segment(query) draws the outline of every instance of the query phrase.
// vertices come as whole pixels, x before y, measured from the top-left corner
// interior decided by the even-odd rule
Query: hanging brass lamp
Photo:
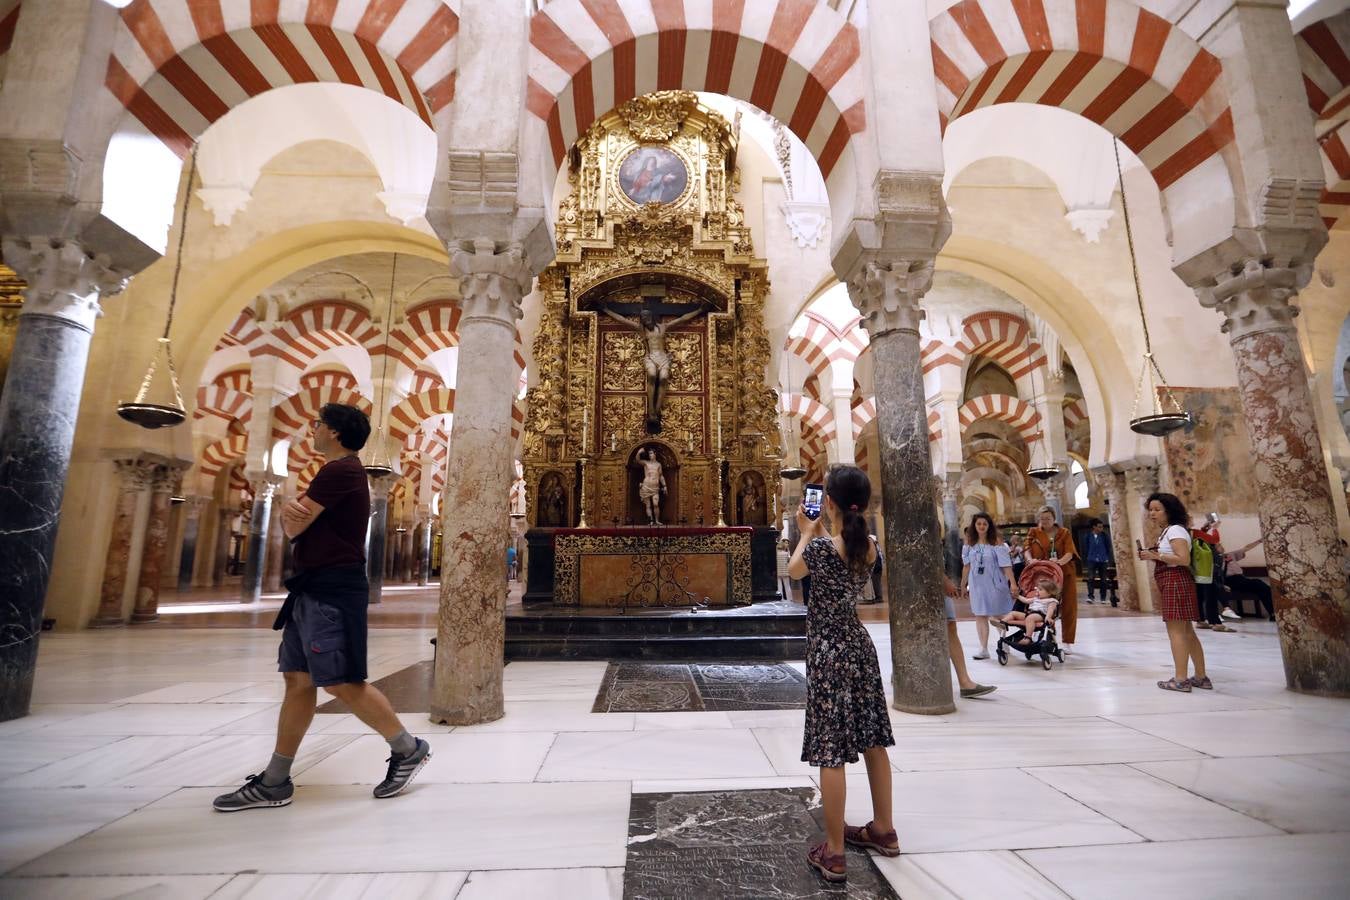
[[[392,260],[386,317],[384,325],[384,345],[382,379],[379,392],[377,413],[378,421],[374,434],[374,446],[364,467],[369,477],[374,478],[384,477],[392,474],[394,470],[391,458],[387,448],[384,434],[385,400],[387,388],[387,377],[392,320],[393,298],[396,277],[397,253],[395,253]]]
[[[1143,303],[1136,255],[1119,151],[1119,138],[1112,138],[1123,214],[1136,298],[1144,340],[1144,351],[1130,422],[1131,430],[1140,434],[1161,437],[1192,424],[1192,416],[1183,410],[1167,383],[1152,352],[1151,339]],[[1149,400],[1141,413],[1141,401],[1144,397],[1146,381]]]
[[[180,232],[167,312],[163,332],[157,343],[157,347],[134,400],[119,402],[116,413],[123,419],[146,429],[156,429],[175,426],[185,421],[186,414],[170,344],[170,330],[172,325],[187,227],[188,210],[197,168],[197,148],[195,144],[191,154],[189,172],[180,215]],[[164,402],[156,402],[152,395],[162,358],[168,381],[168,389],[159,396]]]

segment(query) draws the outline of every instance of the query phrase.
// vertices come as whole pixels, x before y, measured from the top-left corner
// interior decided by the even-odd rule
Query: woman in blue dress
[[[987,513],[976,513],[966,531],[966,541],[962,549],[962,563],[961,588],[963,596],[968,598],[972,613],[975,617],[980,648],[973,658],[977,660],[988,659],[989,621],[991,617],[1001,617],[1011,611],[1016,591],[1009,548],[1000,539],[997,526]]]

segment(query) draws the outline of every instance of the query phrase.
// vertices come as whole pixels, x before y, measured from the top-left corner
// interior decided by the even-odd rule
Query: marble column
[[[1156,527],[1152,526],[1145,512],[1145,504],[1148,496],[1159,490],[1159,465],[1155,462],[1140,460],[1122,466],[1125,485],[1125,499],[1124,506],[1129,529],[1129,538],[1132,546],[1136,540],[1145,547],[1152,547],[1156,545],[1160,532]],[[1154,594],[1153,563],[1137,559],[1137,553],[1132,553],[1136,577],[1138,603],[1140,611],[1151,611],[1155,609]]]
[[[503,715],[504,612],[507,593],[505,550],[509,536],[507,498],[512,480],[511,455],[501,450],[509,446],[514,379],[513,346],[516,320],[521,317],[520,302],[532,283],[532,274],[518,245],[497,253],[493,241],[475,241],[472,254],[460,248],[452,254],[452,268],[460,278],[463,314],[460,325],[460,358],[476,362],[460,369],[443,500],[444,532],[437,654],[430,714],[433,721],[466,725],[495,720]]]
[[[429,522],[423,520],[417,524],[414,530],[414,542],[416,550],[415,571],[415,581],[420,586],[427,586],[429,579],[431,539],[431,530]]]
[[[253,502],[249,517],[245,563],[241,584],[241,601],[245,603],[257,603],[261,597],[269,531],[272,519],[273,498],[277,484],[267,477],[252,480]]]
[[[3,258],[27,283],[25,303],[20,311],[0,407],[0,495],[6,497],[0,508],[0,615],[0,722],[28,714],[42,615],[91,338],[101,295],[118,292],[126,279],[110,269],[104,259],[93,259],[79,244],[42,238],[6,239],[3,243]]]
[[[185,518],[177,582],[177,590],[182,591],[191,589],[197,553],[198,540],[201,535],[202,514],[207,501],[204,497],[193,496],[188,498],[184,508]]]
[[[287,499],[279,493],[274,493],[271,505],[271,512],[267,535],[267,546],[265,557],[262,590],[266,593],[275,593],[282,589],[285,548],[287,540],[281,525],[281,513]]]
[[[126,623],[125,601],[128,590],[135,590],[135,581],[129,589],[128,582],[133,577],[132,568],[133,546],[136,541],[140,507],[154,477],[154,464],[137,457],[114,460],[120,488],[105,560],[99,607],[89,626],[94,628],[120,626]]]
[[[1344,572],[1344,550],[1338,534],[1327,466],[1314,409],[1314,404],[1294,323],[1299,275],[1294,269],[1273,267],[1253,258],[1214,286],[1209,302],[1222,312],[1236,363],[1238,386],[1251,440],[1265,554],[1271,577],[1287,686],[1299,692],[1339,695],[1350,693],[1350,597]]]
[[[1131,536],[1126,504],[1124,476],[1107,467],[1093,468],[1090,474],[1094,485],[1105,501],[1107,508],[1112,549],[1117,575],[1117,595],[1120,608],[1130,610],[1139,610],[1139,603],[1135,569],[1136,553]]]
[[[930,259],[863,260],[847,280],[850,298],[863,317],[873,357],[885,538],[895,708],[910,713],[939,714],[954,712],[942,578],[943,550],[933,493],[919,329],[923,314],[918,302],[931,284],[934,263]]]
[[[156,621],[160,586],[160,575],[166,556],[171,495],[177,479],[178,471],[174,465],[157,466],[153,473],[150,488],[150,504],[140,562],[139,575],[135,593],[135,601],[130,621],[134,624]]]
[[[218,520],[215,538],[211,585],[218,587],[223,585],[228,568],[232,535],[232,527],[231,523],[234,517],[238,515],[238,511],[225,507],[218,509]]]
[[[400,581],[404,583],[412,583],[414,579],[415,558],[414,529],[405,524],[403,532],[400,536]]]
[[[1062,474],[1036,481],[1036,485],[1043,497],[1044,505],[1049,507],[1054,511],[1056,522],[1067,527],[1065,517],[1063,500],[1066,475]]]
[[[370,477],[371,503],[371,517],[368,531],[367,550],[367,572],[369,587],[369,604],[374,605],[382,602],[382,592],[386,570],[386,558],[388,493],[394,479],[394,475]]]
[[[939,485],[942,501],[942,511],[945,533],[943,544],[944,567],[947,574],[959,583],[962,565],[961,560],[961,550],[963,538],[959,512],[959,504],[961,493],[961,472],[947,473],[940,481]]]

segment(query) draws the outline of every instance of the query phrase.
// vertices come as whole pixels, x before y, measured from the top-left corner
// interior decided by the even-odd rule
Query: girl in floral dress
[[[824,510],[833,526],[827,534],[821,519],[809,519],[803,506],[797,512],[797,524],[802,536],[788,567],[793,578],[811,577],[811,590],[807,598],[807,702],[802,760],[819,768],[827,840],[808,852],[808,863],[830,882],[846,881],[844,843],[894,857],[900,852],[892,821],[891,767],[885,748],[894,744],[876,651],[869,634],[858,619],[854,606],[868,581],[876,556],[862,512],[869,504],[871,486],[866,474],[854,466],[835,466],[826,478]],[[845,763],[856,763],[861,753],[865,761],[873,805],[873,820],[860,828],[845,826]]]

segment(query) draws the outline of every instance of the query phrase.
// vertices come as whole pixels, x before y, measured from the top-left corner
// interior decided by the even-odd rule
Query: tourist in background
[[[989,619],[1004,616],[1012,610],[1016,589],[1009,549],[1000,539],[998,529],[992,518],[987,513],[976,513],[966,531],[962,554],[961,593],[969,600],[972,613],[975,617],[979,647],[973,658],[977,660],[988,660]]]
[[[1275,621],[1272,593],[1270,586],[1261,580],[1247,576],[1240,560],[1245,559],[1246,551],[1240,550],[1224,555],[1225,571],[1224,580],[1225,586],[1232,594],[1234,602],[1238,592],[1252,594],[1256,599],[1255,613],[1259,618],[1263,609],[1271,622]]]
[[[1197,595],[1190,568],[1191,556],[1191,534],[1189,528],[1189,517],[1182,502],[1174,494],[1154,493],[1146,500],[1146,512],[1153,525],[1162,531],[1155,549],[1139,549],[1139,559],[1155,562],[1154,577],[1160,600],[1160,611],[1165,622],[1172,653],[1175,673],[1171,679],[1156,683],[1164,690],[1190,692],[1193,688],[1212,689],[1212,684],[1206,673],[1204,651],[1192,624],[1198,615]],[[1188,660],[1193,667],[1195,676],[1187,677]]]
[[[1020,581],[1021,574],[1025,566],[1025,549],[1023,545],[1021,537],[1014,535],[1009,539],[1009,552],[1013,570],[1014,583]]]
[[[777,570],[779,590],[784,601],[790,601],[794,599],[792,589],[791,579],[788,573],[788,568],[791,556],[789,552],[787,539],[783,538],[777,544]]]
[[[812,576],[812,592],[807,598],[807,696],[802,761],[818,767],[827,840],[809,851],[807,862],[829,882],[846,881],[845,843],[895,857],[900,851],[892,820],[892,770],[886,748],[895,745],[875,646],[853,607],[869,580],[876,554],[863,516],[872,490],[866,474],[854,466],[840,465],[831,469],[826,479],[824,513],[828,514],[833,533],[826,533],[821,519],[809,517],[803,505],[795,517],[801,538],[788,566],[791,577]],[[844,764],[856,762],[860,754],[865,760],[873,807],[873,820],[861,827],[847,827],[844,820],[846,789]]]
[[[1088,592],[1087,603],[1095,603],[1094,595],[1099,592],[1102,604],[1108,601],[1108,583],[1107,572],[1112,560],[1112,553],[1110,539],[1106,532],[1104,523],[1099,519],[1093,519],[1090,525],[1090,529],[1084,539],[1086,569]]]
[[[1222,632],[1233,632],[1236,630],[1224,624],[1220,611],[1225,599],[1221,584],[1223,551],[1220,543],[1219,520],[1217,514],[1209,513],[1199,528],[1192,530],[1191,572],[1196,585],[1198,612],[1196,627]],[[1235,614],[1229,618],[1237,618]]]
[[[506,552],[508,576],[508,580],[513,582],[517,580],[518,572],[518,560],[517,551],[514,544],[508,544]]]
[[[1026,554],[1031,559],[1052,561],[1059,565],[1063,573],[1060,616],[1061,620],[1061,649],[1067,654],[1071,653],[1076,637],[1077,608],[1076,573],[1074,562],[1076,555],[1073,539],[1068,530],[1056,523],[1054,510],[1049,507],[1043,507],[1038,514],[1038,525],[1029,531],[1026,541]]]

